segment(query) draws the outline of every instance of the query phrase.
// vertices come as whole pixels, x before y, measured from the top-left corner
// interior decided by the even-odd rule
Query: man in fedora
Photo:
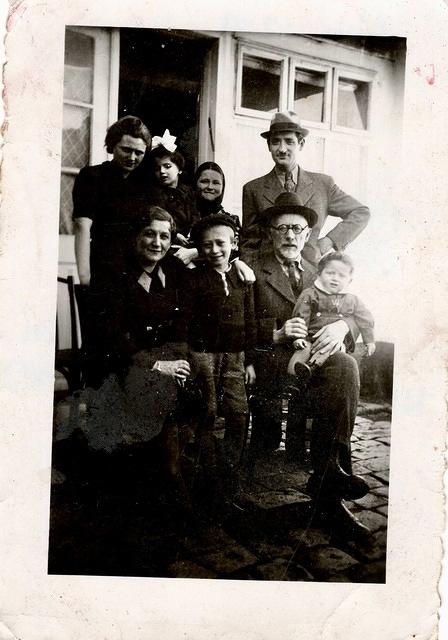
[[[255,361],[256,388],[252,405],[252,429],[250,451],[252,462],[276,449],[280,444],[282,429],[282,399],[293,378],[287,374],[287,366],[293,350],[292,341],[308,336],[304,319],[291,316],[299,293],[313,282],[316,272],[314,265],[302,256],[302,251],[319,221],[317,213],[311,208],[302,206],[296,193],[283,192],[277,197],[273,205],[264,211],[261,219],[270,248],[253,263],[256,279],[254,284],[255,316],[257,320],[257,345]],[[352,474],[350,441],[356,415],[359,390],[359,376],[356,360],[341,350],[344,344],[348,352],[352,350],[357,336],[357,329],[351,317],[328,325],[316,334],[312,350],[315,358],[325,352],[331,354],[323,365],[315,368],[308,384],[299,395],[293,394],[289,404],[286,438],[286,455],[293,462],[300,454],[300,426],[307,417],[313,417],[311,448],[311,460],[313,471],[308,483],[308,491],[316,502],[317,512],[322,513],[334,532],[347,538],[366,535],[369,531],[347,510],[342,499],[356,499],[366,494],[369,488],[363,479]]]
[[[267,140],[268,147],[275,164],[274,168],[266,175],[246,183],[243,188],[243,218],[240,245],[243,258],[250,261],[256,253],[265,249],[265,240],[260,222],[262,212],[274,203],[277,196],[284,191],[297,193],[304,205],[313,209],[318,217],[303,252],[304,257],[316,264],[321,256],[332,250],[342,250],[359,235],[366,225],[370,216],[369,209],[351,196],[345,193],[336,185],[331,177],[323,174],[307,172],[298,165],[298,157],[309,131],[301,125],[296,113],[292,111],[276,112],[271,119],[269,131],[264,132],[260,135]],[[342,219],[325,237],[318,239],[321,229],[328,215]]]

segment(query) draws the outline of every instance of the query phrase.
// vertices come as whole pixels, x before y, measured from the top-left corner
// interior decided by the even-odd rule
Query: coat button
[[[322,316],[321,315],[321,312],[317,312],[316,315],[318,317]]]

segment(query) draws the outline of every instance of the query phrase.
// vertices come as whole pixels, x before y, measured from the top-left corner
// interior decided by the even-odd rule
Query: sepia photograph
[[[165,5],[147,0],[115,3],[102,0],[9,0],[4,9],[0,230],[0,565],[0,640],[398,640],[436,640],[446,633],[446,405],[447,361],[446,232],[448,142],[448,6],[442,0],[393,2],[360,0],[241,3],[172,0]]]
[[[398,293],[388,276],[397,263],[398,218],[393,194],[397,187],[403,121],[407,43],[405,37],[66,25],[65,29],[61,148],[53,423],[49,517],[48,568],[49,575],[111,576],[385,584],[394,374],[394,347],[401,317],[393,303]]]

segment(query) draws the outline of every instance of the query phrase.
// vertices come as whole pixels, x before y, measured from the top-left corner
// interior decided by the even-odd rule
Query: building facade
[[[393,339],[393,330],[388,311],[383,307],[384,293],[374,283],[383,282],[387,293],[388,271],[394,267],[394,193],[396,187],[404,88],[405,40],[400,38],[348,37],[260,33],[181,31],[123,28],[70,27],[66,30],[62,145],[61,156],[60,239],[59,272],[76,274],[71,216],[72,208],[71,192],[76,174],[85,164],[97,164],[107,159],[103,138],[107,127],[119,117],[128,114],[140,116],[154,134],[161,135],[166,127],[176,136],[186,156],[189,174],[201,161],[214,160],[222,166],[226,176],[225,208],[241,216],[241,193],[244,182],[270,171],[272,160],[260,133],[268,128],[272,112],[293,108],[310,132],[299,162],[306,169],[331,174],[339,186],[370,206],[373,216],[368,228],[348,249],[356,264],[355,289],[371,307],[376,317],[380,338]],[[59,333],[63,342],[66,329],[66,303],[61,295],[59,302]],[[323,233],[338,221],[329,219]]]

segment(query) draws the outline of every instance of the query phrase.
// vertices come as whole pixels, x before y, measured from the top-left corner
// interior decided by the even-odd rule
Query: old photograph
[[[402,127],[406,38],[67,26],[65,31],[54,403],[48,574],[325,582],[385,583],[394,350],[398,318],[384,301],[395,295],[385,275],[393,268],[396,227],[393,200]]]

